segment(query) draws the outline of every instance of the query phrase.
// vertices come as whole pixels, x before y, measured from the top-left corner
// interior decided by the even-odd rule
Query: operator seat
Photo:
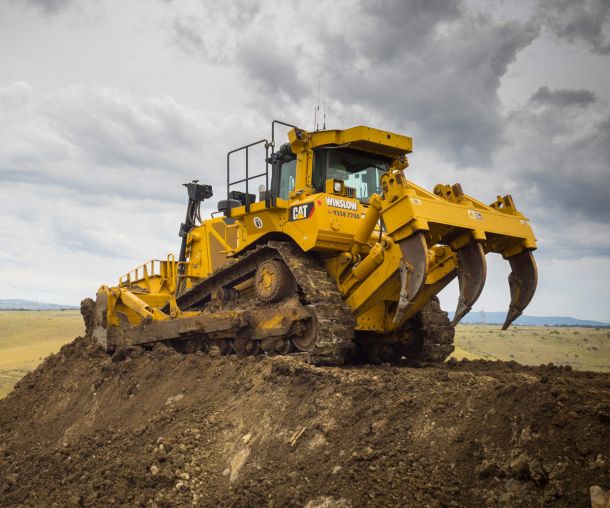
[[[222,212],[226,216],[229,209],[234,209],[239,207],[243,205],[242,204],[239,200],[233,199],[226,199],[218,202],[218,211]]]

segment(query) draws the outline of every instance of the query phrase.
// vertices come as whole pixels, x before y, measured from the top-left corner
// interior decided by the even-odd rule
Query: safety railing
[[[228,202],[227,216],[230,217],[231,211],[230,188],[236,185],[245,183],[245,209],[247,213],[250,211],[249,190],[249,182],[254,179],[258,178],[265,177],[265,201],[267,207],[271,206],[271,201],[273,200],[273,196],[269,189],[269,150],[271,147],[271,156],[275,151],[275,129],[276,125],[281,125],[292,128],[298,129],[297,126],[273,119],[271,129],[271,143],[266,138],[235,149],[227,153],[227,204]],[[265,172],[254,175],[249,175],[249,150],[253,147],[264,143],[265,152]],[[231,173],[230,163],[232,155],[245,149],[245,178],[233,181],[231,181],[230,173]]]
[[[149,290],[153,289],[150,284],[152,279],[161,279],[160,286],[166,281],[168,285],[168,289],[170,292],[174,290],[177,277],[177,264],[173,254],[169,254],[167,260],[152,259],[138,266],[129,272],[123,275],[119,279],[119,287],[131,287],[134,283]]]
[[[265,188],[269,189],[269,165],[267,161],[269,154],[269,148],[271,145],[266,138],[261,140],[257,141],[233,150],[227,153],[227,216],[231,216],[231,208],[230,189],[231,187],[245,182],[245,202],[246,212],[250,212],[249,189],[249,181],[258,178],[265,176]],[[254,175],[249,175],[249,149],[263,143],[264,143],[265,151],[265,172]],[[230,156],[243,150],[245,150],[245,178],[231,182],[230,177]]]

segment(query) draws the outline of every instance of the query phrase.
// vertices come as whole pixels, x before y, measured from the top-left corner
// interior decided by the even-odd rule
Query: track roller
[[[233,342],[233,349],[238,356],[250,356],[258,354],[260,349],[260,345],[259,341],[248,339],[235,339]]]
[[[274,355],[280,355],[287,354],[292,350],[292,345],[290,339],[286,338],[279,338],[271,338],[265,339],[261,341],[261,345],[264,352],[271,356]]]
[[[218,339],[214,340],[210,340],[209,345],[210,353],[215,351],[219,354],[224,356],[229,354],[233,351],[232,341],[228,339]]]

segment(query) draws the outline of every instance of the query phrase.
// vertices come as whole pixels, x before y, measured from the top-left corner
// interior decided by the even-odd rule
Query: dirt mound
[[[396,506],[589,506],[589,487],[610,488],[610,375],[578,372],[551,366],[532,368],[511,363],[457,362],[434,368],[402,368],[382,366],[319,369],[294,358],[280,357],[260,359],[177,354],[162,346],[148,352],[133,348],[110,357],[84,339],[77,339],[24,378],[5,400],[0,401],[0,503],[4,506],[79,506],[108,505],[175,506],[297,506],[301,507]]]

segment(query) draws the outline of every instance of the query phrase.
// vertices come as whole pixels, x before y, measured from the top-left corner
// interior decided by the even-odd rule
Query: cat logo
[[[311,203],[306,203],[301,205],[297,205],[290,208],[289,215],[289,221],[295,221],[309,218],[313,215],[314,209],[314,202],[309,202]]]

